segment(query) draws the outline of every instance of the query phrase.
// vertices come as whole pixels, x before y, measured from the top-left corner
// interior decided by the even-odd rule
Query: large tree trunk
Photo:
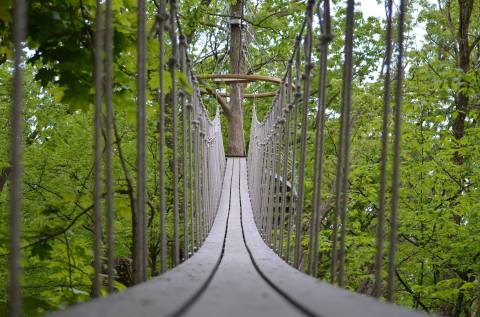
[[[459,11],[458,22],[458,29],[455,33],[452,25],[452,36],[456,43],[456,48],[454,51],[456,59],[456,67],[462,70],[463,75],[471,70],[471,53],[473,48],[469,43],[469,30],[473,7],[474,0],[458,0]],[[462,146],[460,140],[465,136],[466,123],[466,119],[469,113],[471,101],[466,91],[470,83],[463,78],[460,81],[460,86],[454,97],[454,107],[456,114],[451,117],[450,122],[452,129],[453,136],[457,142],[456,147],[459,148]],[[464,305],[464,298],[465,294],[463,289],[460,289],[455,303],[444,305],[441,309],[442,314],[454,316],[460,316]],[[444,279],[451,279],[456,275],[468,283],[468,272],[461,270],[454,272],[449,270],[443,274]],[[461,151],[454,151],[452,159],[455,165],[462,166],[464,163],[464,157]],[[452,217],[454,222],[460,226],[462,219],[462,215],[454,214]],[[446,7],[447,21],[452,14],[450,1],[447,1],[447,9]],[[463,172],[460,176],[460,183],[463,184],[465,179]]]
[[[473,0],[458,0],[459,8],[459,22],[457,40],[458,46],[457,63],[457,67],[463,71],[463,73],[467,73],[470,69],[470,60],[471,48],[469,44],[469,28],[473,5]],[[453,120],[452,127],[454,137],[458,140],[462,139],[465,133],[465,120],[469,111],[469,97],[465,91],[469,83],[462,80],[460,84],[461,86],[455,96],[455,109],[457,113]],[[462,155],[455,151],[453,161],[458,165],[462,165],[464,160]]]
[[[459,10],[459,21],[457,39],[458,46],[457,61],[457,68],[461,69],[464,74],[470,71],[471,63],[470,57],[472,48],[469,43],[469,33],[470,21],[472,13],[474,0],[458,0]],[[470,84],[462,78],[460,82],[460,88],[455,95],[455,106],[456,114],[453,118],[452,127],[453,135],[457,141],[461,140],[464,136],[466,127],[465,126],[467,116],[470,110],[470,101],[466,91]],[[453,155],[453,160],[455,164],[461,166],[464,162],[464,157],[459,151],[455,151]],[[461,224],[462,215],[453,215],[454,220],[457,225]],[[462,176],[460,181],[463,185],[464,177]]]
[[[243,131],[243,106],[242,108],[243,92],[244,88],[242,84],[231,84],[229,107],[228,111],[224,112],[228,122],[228,155],[245,155],[245,147]],[[233,19],[234,23],[231,24],[230,43],[230,72],[236,74],[245,74],[245,60],[243,52],[243,45],[241,23],[240,19]],[[231,16],[238,17],[242,17],[243,0],[238,0],[231,8]]]

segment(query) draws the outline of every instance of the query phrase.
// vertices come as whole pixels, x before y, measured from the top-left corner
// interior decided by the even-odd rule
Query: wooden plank
[[[242,210],[242,217],[245,242],[258,269],[265,278],[287,298],[305,309],[310,315],[328,317],[362,316],[369,317],[415,317],[428,316],[424,313],[407,309],[394,305],[381,302],[369,297],[341,289],[313,278],[293,268],[276,255],[263,241],[255,225],[248,191],[246,160],[241,160],[240,190]]]
[[[242,158],[232,158],[234,164],[228,228],[223,258],[216,273],[208,287],[195,304],[186,312],[186,316],[227,316],[231,317],[258,316],[270,316],[274,317],[285,316],[305,316],[290,304],[263,280],[253,265],[244,243],[240,217],[240,163],[246,160]]]
[[[125,291],[105,298],[101,298],[77,305],[66,310],[53,313],[52,316],[61,317],[126,317],[139,316],[152,317],[171,316],[191,301],[206,283],[213,272],[221,256],[226,230],[233,162],[228,159],[224,178],[218,213],[211,231],[200,250],[190,259],[168,272],[145,283],[132,287]]]

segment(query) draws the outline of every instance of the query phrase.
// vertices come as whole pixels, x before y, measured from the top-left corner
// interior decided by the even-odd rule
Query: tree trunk
[[[459,22],[457,40],[458,45],[457,66],[465,75],[470,69],[470,58],[471,48],[469,44],[469,29],[473,6],[473,0],[458,0],[459,8]],[[456,140],[461,140],[465,134],[465,123],[469,110],[469,103],[470,101],[466,91],[470,84],[462,78],[460,82],[460,86],[458,91],[455,96],[455,109],[457,113],[453,120],[452,127],[453,134]],[[453,160],[455,164],[461,166],[464,162],[464,156],[456,150],[453,155]],[[453,215],[454,221],[458,226],[461,222],[462,215]],[[462,177],[460,182],[464,183],[464,177]]]
[[[458,0],[459,8],[459,22],[457,43],[458,44],[457,67],[462,70],[465,75],[470,69],[470,56],[471,50],[468,37],[470,21],[473,7],[473,0]],[[465,120],[469,111],[469,99],[467,94],[465,91],[469,83],[461,79],[460,88],[455,97],[455,109],[457,113],[453,120],[452,126],[453,134],[456,140],[459,140],[463,138],[465,131]],[[462,165],[464,160],[463,156],[458,151],[454,153],[453,161],[458,165]]]
[[[228,155],[245,155],[245,147],[243,131],[243,106],[242,108],[243,92],[244,88],[242,84],[231,84],[230,93],[229,107],[228,111],[224,111],[226,117],[228,121]],[[237,74],[245,74],[245,58],[243,52],[243,46],[241,22],[240,19],[232,19],[230,38],[230,73]],[[231,8],[231,16],[240,18],[242,16],[243,4],[243,0],[238,0]]]

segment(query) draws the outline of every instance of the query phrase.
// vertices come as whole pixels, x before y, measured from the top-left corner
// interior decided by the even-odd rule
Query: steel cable
[[[105,142],[106,154],[106,187],[107,195],[106,199],[107,217],[107,264],[108,270],[107,283],[109,293],[113,293],[114,289],[114,231],[113,227],[114,223],[114,195],[113,154],[113,97],[113,25],[112,0],[105,0],[105,15],[106,19],[105,24],[105,84],[105,100],[107,117],[106,120],[106,138]]]
[[[402,96],[404,73],[403,63],[404,47],[404,34],[405,22],[406,0],[400,0],[398,23],[398,50],[396,72],[395,110],[394,131],[393,160],[392,187],[391,212],[390,219],[390,241],[388,259],[387,295],[387,300],[391,302],[393,299],[394,284],[396,264],[397,230],[397,219],[400,184],[401,144],[402,109]]]
[[[97,0],[96,5],[96,17],[95,22],[96,26],[95,35],[94,68],[95,101],[94,102],[95,106],[94,115],[94,201],[93,218],[94,236],[93,247],[94,255],[93,264],[94,268],[93,291],[93,297],[99,297],[101,289],[101,260],[102,252],[101,248],[102,232],[101,222],[102,218],[102,130],[102,108],[104,71],[103,66],[104,61],[103,56],[104,48],[103,25],[103,8],[102,1]]]
[[[171,78],[170,101],[172,109],[172,142],[173,162],[172,166],[173,172],[173,178],[172,182],[173,192],[173,214],[174,220],[173,245],[174,243],[173,252],[173,262],[174,266],[178,265],[180,261],[179,256],[179,205],[178,182],[178,123],[177,94],[177,79],[178,47],[176,29],[177,24],[176,17],[177,4],[176,0],[170,0],[170,37],[172,53],[169,61],[169,65]]]
[[[166,248],[167,242],[165,226],[166,210],[165,179],[165,108],[165,81],[164,77],[165,53],[165,46],[164,39],[165,25],[168,18],[165,0],[160,0],[159,7],[157,11],[158,27],[159,55],[158,57],[159,63],[158,71],[159,75],[158,103],[159,108],[158,121],[159,143],[159,207],[160,244],[160,272],[162,273],[167,270],[166,257]]]
[[[184,259],[188,258],[188,250],[189,246],[188,235],[188,188],[187,167],[188,163],[187,148],[188,143],[187,138],[188,137],[187,132],[188,113],[185,93],[183,88],[179,92],[180,106],[182,110],[182,154],[183,158],[182,163],[182,171],[183,207],[183,227]],[[185,38],[182,34],[179,38],[179,44],[180,66],[182,73],[186,74],[186,47]]]
[[[338,278],[338,283],[342,288],[344,285],[345,267],[344,269],[345,258],[346,213],[347,207],[347,199],[350,138],[350,125],[352,88],[353,62],[353,40],[354,18],[354,0],[347,0],[347,11],[345,41],[345,52],[343,72],[342,102],[341,111],[339,137],[339,149],[337,163],[336,190],[335,195],[335,223],[340,216],[340,223],[341,227],[340,234],[340,248]],[[338,253],[336,247],[337,241],[338,223],[334,228],[332,255],[332,272],[331,278],[332,284],[335,280]]]
[[[302,217],[304,205],[304,193],[305,189],[304,184],[305,170],[306,152],[307,132],[308,106],[310,99],[310,77],[312,66],[311,61],[313,18],[313,7],[316,1],[312,0],[307,1],[306,22],[306,33],[304,41],[305,68],[303,78],[303,89],[302,110],[301,133],[300,156],[298,182],[300,185],[298,189],[297,211],[296,218],[296,232],[294,258],[294,266],[298,269],[300,265],[301,253],[302,225]]]
[[[22,68],[23,58],[23,42],[26,36],[27,20],[27,5],[25,0],[15,0],[13,4],[13,42],[14,55],[13,67],[12,100],[10,118],[11,131],[10,150],[11,178],[9,216],[9,257],[8,262],[9,266],[8,289],[8,314],[12,317],[19,317],[22,315],[21,300],[21,287],[20,278],[21,270],[20,265],[21,257],[20,244],[21,230],[22,208],[23,166],[22,162],[23,154],[23,144],[22,140],[23,122],[23,109],[24,105]]]
[[[311,275],[316,276],[318,264],[318,239],[321,213],[320,213],[323,167],[325,119],[327,88],[327,78],[328,56],[329,45],[333,38],[331,33],[330,8],[330,0],[323,0],[323,18],[319,7],[318,12],[321,29],[321,33],[319,41],[320,58],[319,69],[319,84],[317,110],[315,146],[314,179],[313,204],[314,208],[312,215],[310,245],[310,264],[309,271]]]
[[[138,28],[137,33],[137,161],[136,165],[137,171],[137,191],[136,228],[136,250],[134,259],[136,260],[135,271],[135,283],[144,282],[147,277],[147,265],[146,216],[146,150],[146,61],[147,54],[146,45],[146,5],[145,0],[138,0],[137,17]]]
[[[386,43],[385,56],[385,66],[383,98],[383,115],[382,134],[381,138],[382,144],[381,153],[380,180],[378,197],[379,201],[379,208],[377,217],[378,221],[377,228],[377,238],[376,236],[377,247],[375,261],[375,282],[373,295],[380,298],[382,290],[382,267],[384,236],[384,222],[386,195],[387,158],[388,144],[388,130],[390,107],[391,68],[392,48],[392,14],[393,0],[386,0],[386,13],[387,23],[385,39]]]

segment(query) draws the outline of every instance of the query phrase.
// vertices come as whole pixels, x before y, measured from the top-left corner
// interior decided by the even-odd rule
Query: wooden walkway
[[[214,224],[202,248],[190,259],[168,272],[150,281],[131,288],[124,292],[76,306],[70,309],[52,314],[56,316],[103,317],[168,316],[276,316],[319,316],[328,317],[363,316],[367,317],[382,316],[426,316],[421,313],[382,303],[367,297],[343,290],[317,280],[291,267],[274,253],[263,241],[254,222],[248,191],[246,158],[228,158],[217,216]]]

